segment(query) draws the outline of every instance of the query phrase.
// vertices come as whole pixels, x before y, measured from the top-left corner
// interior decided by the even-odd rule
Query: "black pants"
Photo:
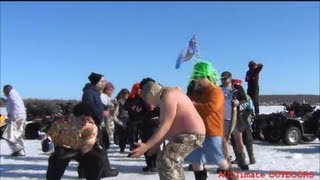
[[[105,127],[103,127],[99,126],[98,129],[97,142],[101,143],[99,144],[102,145],[105,149],[109,149],[110,145],[110,142],[109,135]]]
[[[156,120],[151,120],[149,119],[142,123],[141,130],[141,141],[144,143],[148,141],[156,130],[158,129],[160,122]],[[160,152],[157,152],[151,156],[148,156],[147,153],[144,154],[146,163],[148,167],[156,167],[156,163],[157,157],[159,153]],[[160,147],[159,148],[160,150]]]
[[[256,87],[251,89],[248,89],[247,94],[251,97],[254,107],[254,111],[255,115],[258,115],[259,113],[259,86]]]
[[[120,149],[123,150],[124,150],[128,141],[128,136],[127,127],[124,127],[117,124],[115,124],[114,139],[115,145],[116,143],[118,144]]]
[[[107,132],[106,129],[100,126],[98,126],[98,132],[97,139],[96,148],[102,155],[101,159],[102,158],[104,162],[104,167],[103,165],[102,170],[101,177],[105,177],[110,171],[111,167],[108,157],[107,150],[109,148],[110,144],[109,137]],[[78,169],[79,177],[85,177],[87,176],[85,168],[82,164],[79,164]]]
[[[56,146],[55,148],[55,152],[50,155],[48,162],[48,167],[46,175],[46,179],[49,180],[60,180],[63,175],[65,170],[69,164],[70,160],[75,160],[79,162],[79,166],[78,171],[79,171],[80,166],[86,175],[86,179],[89,180],[99,180],[105,167],[105,155],[106,153],[96,144],[95,144],[92,150],[85,154],[82,154],[75,150],[68,149]]]
[[[130,149],[133,149],[137,146],[133,144],[135,143],[133,142],[138,142],[140,135],[141,125],[142,121],[129,121],[128,126],[128,139],[130,147]]]

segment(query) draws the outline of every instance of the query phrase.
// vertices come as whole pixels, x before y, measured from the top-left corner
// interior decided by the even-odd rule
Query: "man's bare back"
[[[192,102],[189,98],[180,88],[176,87],[177,88],[166,88],[163,90],[161,102],[160,107],[161,112],[160,112],[160,121],[166,120],[163,118],[161,118],[161,115],[169,114],[174,113],[175,115],[171,127],[166,136],[166,139],[181,133],[188,133],[205,134],[205,126],[202,119],[195,108]],[[163,106],[176,106],[176,108],[167,109]]]
[[[138,143],[139,147],[132,151],[132,157],[138,157],[149,149],[157,147],[157,145],[161,144],[163,141],[179,134],[194,134],[205,135],[205,126],[203,121],[189,98],[180,88],[176,88],[164,87],[154,82],[153,83],[149,83],[143,86],[142,98],[148,103],[155,106],[155,107],[160,106],[160,127],[146,143]]]

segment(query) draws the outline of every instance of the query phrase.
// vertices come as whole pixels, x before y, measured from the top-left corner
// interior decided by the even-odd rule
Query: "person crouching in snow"
[[[48,167],[46,175],[47,180],[58,180],[63,176],[64,172],[68,165],[71,160],[76,160],[83,168],[87,179],[94,180],[100,179],[103,168],[105,165],[105,159],[104,157],[105,153],[101,146],[97,145],[97,132],[98,130],[92,117],[92,111],[91,106],[85,103],[81,102],[75,106],[72,114],[56,121],[53,124],[48,131],[48,134],[51,138],[55,146],[55,150],[50,156],[48,160]]]

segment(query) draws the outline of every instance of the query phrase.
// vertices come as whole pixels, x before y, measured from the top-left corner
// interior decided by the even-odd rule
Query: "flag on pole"
[[[194,57],[198,57],[199,55],[196,39],[195,34],[194,34],[192,38],[190,40],[187,47],[181,51],[181,52],[178,56],[177,60],[176,61],[175,69],[176,69],[180,68],[180,64],[187,61],[191,60]]]

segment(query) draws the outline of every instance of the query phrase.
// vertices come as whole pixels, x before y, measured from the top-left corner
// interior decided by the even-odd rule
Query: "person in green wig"
[[[221,89],[218,84],[219,76],[217,71],[210,62],[206,61],[199,61],[194,65],[193,74],[192,73],[190,84],[194,83],[194,88],[190,90],[189,96],[197,110],[204,122],[206,129],[206,136],[204,141],[201,147],[195,150],[186,157],[185,161],[191,163],[193,167],[195,178],[197,180],[202,180],[207,178],[207,172],[204,166],[206,164],[215,164],[219,166],[218,171],[219,173],[228,174],[228,175],[232,174],[231,168],[231,164],[227,161],[223,153],[222,145],[223,141],[223,121],[224,95]],[[236,176],[228,176],[227,179],[232,179]]]

